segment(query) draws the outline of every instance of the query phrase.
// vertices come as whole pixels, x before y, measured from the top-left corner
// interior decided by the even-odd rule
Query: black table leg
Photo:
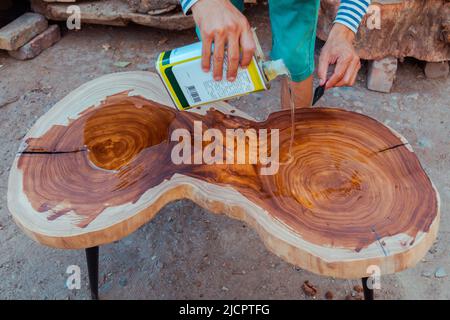
[[[362,278],[362,282],[364,294],[364,299],[367,300],[374,300],[374,293],[373,289],[370,289],[367,285],[368,278],[366,277],[364,278]]]
[[[95,247],[87,248],[85,249],[87,262],[89,281],[91,294],[91,298],[94,300],[98,300],[98,276],[99,254],[99,247],[97,246]]]

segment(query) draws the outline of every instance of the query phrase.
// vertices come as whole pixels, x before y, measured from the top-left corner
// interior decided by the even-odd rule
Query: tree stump
[[[318,274],[342,278],[366,278],[373,265],[378,266],[382,274],[397,272],[412,266],[424,256],[436,237],[439,220],[439,195],[407,141],[397,133],[375,120],[364,115],[338,109],[324,108],[296,109],[294,143],[289,157],[291,126],[290,110],[276,112],[260,123],[225,103],[215,103],[212,110],[205,106],[188,112],[176,112],[157,75],[146,72],[124,72],[105,76],[87,83],[72,92],[41,117],[24,138],[10,171],[8,194],[8,207],[18,225],[33,239],[48,246],[70,249],[93,247],[118,240],[128,235],[153,218],[164,205],[178,199],[186,198],[211,211],[244,221],[254,228],[271,251],[291,263]],[[279,169],[274,175],[260,175],[261,164],[174,164],[170,155],[177,142],[169,139],[176,128],[194,134],[194,121],[201,121],[204,129],[214,128],[223,133],[229,128],[279,130]]]
[[[397,58],[413,57],[428,62],[440,62],[450,60],[449,32],[450,28],[450,2],[446,0],[425,1],[417,0],[377,0],[371,5],[359,28],[356,40],[355,47],[361,59],[371,60],[369,65],[368,88],[380,92],[390,92],[395,76],[390,70],[389,64],[385,61]],[[330,31],[339,6],[340,0],[322,0],[320,8],[317,35],[321,40],[326,40]],[[385,65],[388,67],[376,67]]]
[[[438,62],[450,60],[449,32],[450,28],[450,2],[446,0],[423,1],[419,0],[379,0],[373,2],[359,28],[355,45],[357,52],[362,59],[369,60],[378,60],[388,56],[399,58],[410,57],[429,62]],[[319,39],[326,40],[330,31],[339,6],[340,0],[321,0],[317,33]]]

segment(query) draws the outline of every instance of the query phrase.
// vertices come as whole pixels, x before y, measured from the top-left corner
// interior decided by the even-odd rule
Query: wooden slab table
[[[69,94],[39,119],[24,138],[10,171],[8,194],[8,207],[15,221],[28,236],[42,244],[61,249],[86,249],[92,297],[98,299],[98,247],[125,237],[150,220],[169,202],[184,198],[189,199],[213,213],[220,213],[244,221],[256,230],[268,249],[286,261],[317,274],[349,279],[362,278],[366,298],[374,298],[366,279],[374,268],[385,274],[397,272],[413,266],[423,257],[435,239],[439,222],[439,195],[405,138],[386,126],[364,115],[338,109],[324,108],[297,109],[295,119],[295,132],[291,159],[289,153],[291,125],[290,111],[274,112],[262,123],[222,102],[185,112],[176,112],[158,77],[149,72],[123,72],[104,76],[83,85]],[[173,164],[170,153],[177,142],[169,139],[173,130],[183,128],[188,133],[193,133],[193,121],[201,121],[204,127],[225,132],[227,128],[260,129],[278,129],[280,140],[280,167],[274,175],[260,175],[261,164]]]

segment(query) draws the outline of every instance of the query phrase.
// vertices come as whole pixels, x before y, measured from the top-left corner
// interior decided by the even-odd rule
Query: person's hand
[[[318,72],[318,76],[320,79],[320,85],[323,85],[326,81],[326,89],[343,86],[352,86],[355,82],[359,70],[361,66],[360,59],[354,48],[353,43],[355,36],[352,30],[341,24],[336,23],[333,27],[324,46],[322,48],[319,60]],[[333,74],[331,76],[327,82],[327,73],[330,64],[336,64]]]
[[[244,15],[227,0],[200,0],[191,7],[195,22],[199,27],[203,43],[202,50],[202,69],[206,72],[210,71],[211,49],[212,42],[214,43],[213,64],[213,73],[214,79],[218,81],[222,79],[225,45],[227,49],[228,64],[227,81],[235,81],[238,68],[240,62],[241,67],[247,67],[251,61],[256,47],[250,26]],[[240,60],[240,47],[242,50],[242,57]]]

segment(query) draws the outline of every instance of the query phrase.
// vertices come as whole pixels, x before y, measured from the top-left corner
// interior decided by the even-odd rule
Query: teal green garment
[[[314,51],[319,5],[320,0],[269,0],[269,10],[272,33],[272,44],[271,59],[282,59],[289,70],[293,81],[298,82],[305,80],[314,72]],[[238,9],[242,11],[244,7],[244,0],[230,0]],[[198,27],[197,34],[199,35]]]

